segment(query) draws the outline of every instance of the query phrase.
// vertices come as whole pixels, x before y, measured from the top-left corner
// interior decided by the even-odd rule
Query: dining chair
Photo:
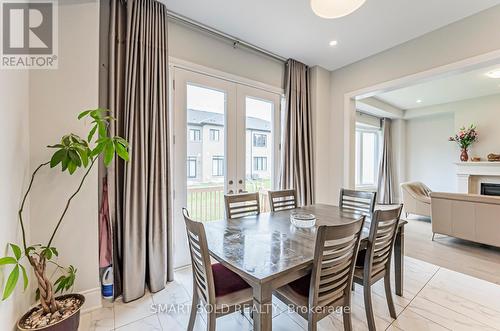
[[[361,237],[365,216],[363,216],[358,220],[348,224],[329,226],[322,225],[317,230],[312,273],[275,290],[276,297],[295,310],[300,315],[308,321],[308,331],[317,331],[317,322],[342,307],[344,330],[352,330],[351,309],[351,287],[357,254]]]
[[[384,279],[385,291],[388,306],[391,318],[397,318],[392,295],[390,277],[391,259],[403,205],[401,205],[397,208],[385,210],[376,210],[373,215],[371,223],[368,241],[366,249],[359,251],[354,274],[354,282],[363,286],[365,307],[368,325],[370,331],[376,330],[373,309],[371,294],[371,286],[382,278]]]
[[[201,303],[205,305],[207,313],[207,327],[208,331],[215,331],[216,327],[216,318],[220,317],[252,305],[253,301],[253,297],[252,288],[242,278],[232,271],[219,263],[211,265],[205,230],[203,224],[195,221],[191,219],[187,210],[183,207],[183,212],[187,233],[193,272],[193,294],[191,310],[188,327],[188,331],[193,330],[197,314],[199,304]]]
[[[297,208],[297,195],[295,190],[281,190],[277,191],[268,191],[270,208],[272,212],[284,210]]]
[[[345,189],[342,188],[340,194],[339,205],[343,210],[351,212],[358,212],[366,216],[371,216],[374,212],[376,201],[376,192],[361,191]]]
[[[240,218],[245,216],[258,215],[260,212],[260,204],[259,193],[244,193],[240,194],[228,194],[224,196],[225,200],[226,216],[230,219]]]

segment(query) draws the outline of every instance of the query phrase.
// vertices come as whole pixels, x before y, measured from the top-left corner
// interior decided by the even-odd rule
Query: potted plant
[[[473,143],[477,141],[478,137],[478,134],[476,130],[476,126],[472,124],[469,128],[462,127],[456,135],[449,138],[449,141],[457,142],[461,149],[461,153],[460,160],[463,162],[467,162],[469,159],[468,153],[468,149]]]
[[[59,253],[53,242],[57,232],[61,225],[73,199],[77,196],[94,165],[101,156],[105,166],[109,166],[116,155],[127,162],[129,158],[128,141],[118,136],[111,136],[108,129],[110,121],[114,120],[110,115],[109,111],[104,109],[86,110],[78,115],[78,119],[91,118],[92,127],[85,139],[72,133],[64,135],[59,143],[48,147],[55,150],[50,160],[39,165],[32,174],[31,179],[23,197],[18,214],[22,235],[22,245],[9,244],[11,255],[0,258],[0,265],[7,265],[12,267],[3,291],[2,300],[7,299],[12,293],[18,283],[22,281],[25,291],[28,285],[28,275],[25,264],[30,266],[33,270],[37,283],[36,297],[41,303],[29,311],[18,321],[17,326],[18,330],[61,330],[70,331],[78,329],[80,309],[85,299],[81,294],[68,294],[56,297],[57,294],[72,290],[76,275],[77,269],[71,265],[67,267],[59,265],[56,259]],[[73,175],[79,167],[86,170],[75,192],[69,197],[52,233],[46,244],[39,244],[29,245],[26,240],[25,225],[23,219],[23,209],[35,178],[40,169],[48,166],[53,169],[60,164],[62,172],[66,172]],[[47,274],[48,265],[53,265],[61,275],[53,281]]]

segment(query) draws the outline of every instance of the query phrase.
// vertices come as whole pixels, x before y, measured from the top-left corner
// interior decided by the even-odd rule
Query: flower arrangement
[[[449,138],[449,141],[455,142],[459,145],[462,150],[461,161],[468,161],[468,157],[467,150],[472,144],[478,140],[478,135],[475,124],[471,124],[468,128],[464,127],[460,128],[459,132],[456,135]]]

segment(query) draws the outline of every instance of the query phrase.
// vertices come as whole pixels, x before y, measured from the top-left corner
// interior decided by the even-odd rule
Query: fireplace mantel
[[[489,181],[500,182],[500,162],[479,161],[481,162],[456,162],[457,180],[457,191],[460,193],[470,193],[479,194],[479,187],[481,182]]]

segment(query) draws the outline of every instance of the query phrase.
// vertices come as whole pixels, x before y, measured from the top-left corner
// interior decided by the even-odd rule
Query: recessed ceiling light
[[[497,79],[500,78],[500,68],[493,70],[486,73],[485,75],[491,78]]]
[[[332,47],[337,45],[338,43],[338,41],[337,40],[333,40],[329,42],[329,45],[332,46]]]
[[[419,99],[415,101],[418,103],[422,103],[422,101],[423,100]]]

